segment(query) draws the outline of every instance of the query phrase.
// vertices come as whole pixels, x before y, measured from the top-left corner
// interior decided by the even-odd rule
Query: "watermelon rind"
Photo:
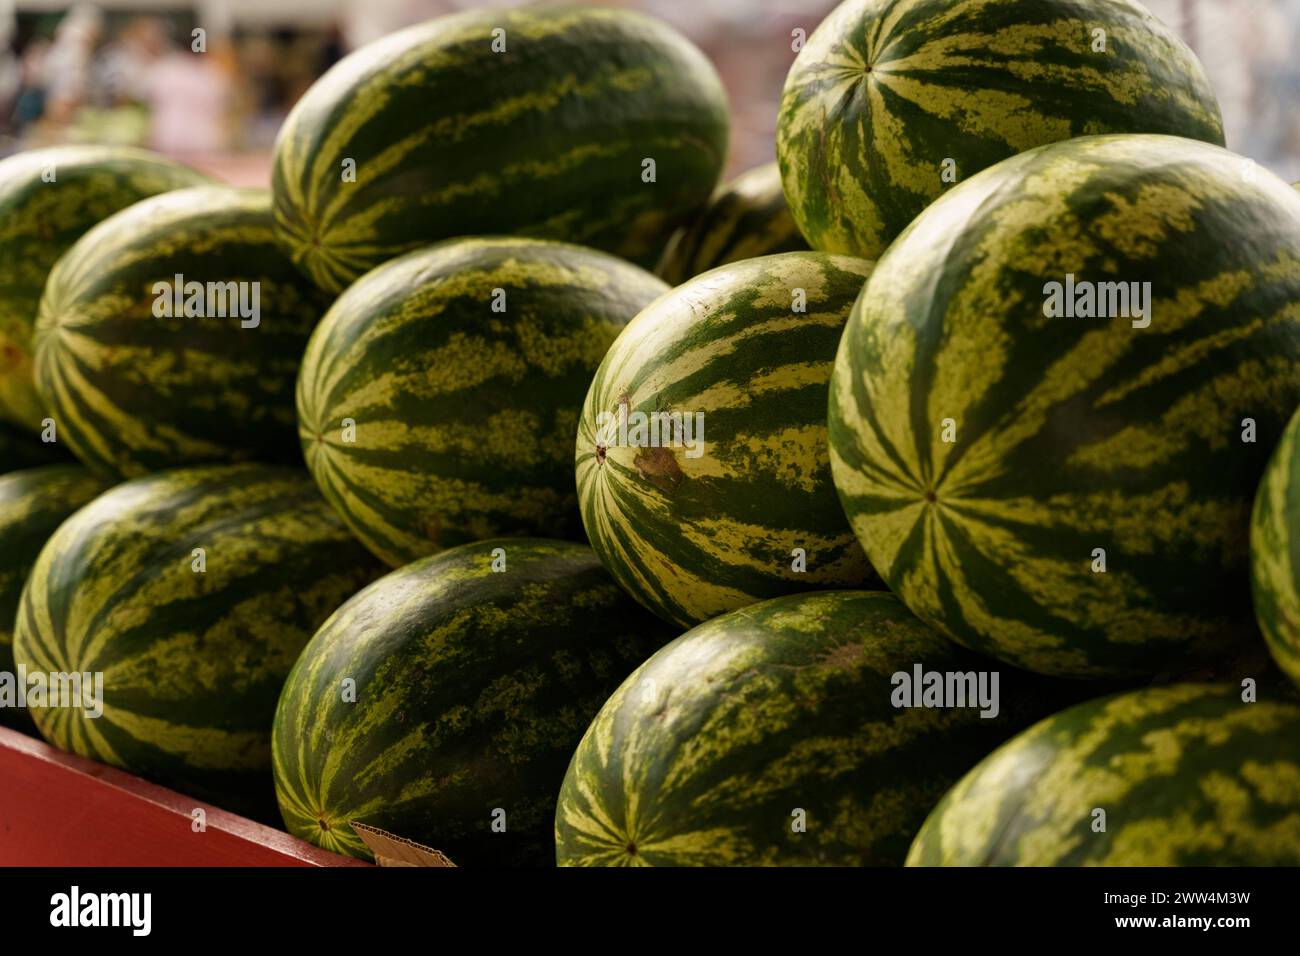
[[[1256,497],[1251,521],[1250,542],[1252,592],[1256,617],[1274,660],[1290,679],[1300,685],[1300,412],[1296,412],[1288,425],[1267,466]]]
[[[359,821],[443,852],[458,866],[553,864],[555,799],[573,749],[609,694],[639,664],[674,634],[624,596],[587,547],[555,539],[502,538],[455,547],[392,572],[346,602],[322,627],[300,657],[285,685],[274,722],[274,762],[277,797],[288,832],[328,849],[369,859],[370,852],[349,824]]]
[[[627,678],[592,723],[573,756],[556,808],[557,862],[563,866],[899,866],[929,809],[968,768],[1015,732],[1080,697],[1076,687],[999,665],[956,646],[917,620],[894,596],[883,592],[830,591],[779,597],[712,619],[667,645]],[[971,698],[924,698],[925,675],[960,676]],[[996,712],[975,702],[982,679],[986,702],[997,700]],[[907,690],[919,667],[922,682]]]
[[[999,161],[1034,147],[1085,135],[1140,133],[1176,135],[1224,145],[1220,110],[1202,65],[1179,37],[1140,4],[1127,0],[846,0],[807,38],[786,79],[777,125],[777,153],[790,210],[813,249],[875,259],[932,200]]]
[[[908,854],[908,866],[1300,866],[1300,705],[1285,697],[1245,702],[1241,685],[1189,683],[1137,691],[1081,704],[1040,722],[987,757],[956,785],[929,815]]]
[[[270,194],[266,190],[208,186],[180,190],[141,201],[112,216],[88,232],[55,264],[44,293],[34,335],[36,387],[57,428],[57,436],[87,465],[106,474],[132,478],[170,467],[245,460],[301,464],[295,441],[294,384],[308,336],[325,311],[329,299],[299,275],[272,237]]]
[[[673,287],[712,269],[735,261],[784,252],[808,250],[808,246],[790,212],[784,197],[778,165],[774,162],[748,170],[719,188],[704,210],[670,237],[655,272]]]
[[[166,157],[136,148],[116,146],[68,145],[23,151],[0,161],[0,322],[0,418],[32,432],[39,431],[46,412],[33,380],[33,331],[44,286],[55,262],[87,231],[112,214],[152,195],[210,182],[206,176]]]
[[[1300,268],[1300,194],[1262,168],[1245,177],[1246,159],[1217,147],[1177,137],[1131,135],[1080,138],[1023,153],[975,176],[928,208],[879,261],[847,325],[830,390],[829,421],[832,473],[842,504],[871,563],[914,613],[961,643],[1021,667],[1059,676],[1109,677],[1149,675],[1243,651],[1260,640],[1249,601],[1248,540],[1250,510],[1267,458],[1300,401]],[[1150,300],[1144,316],[1123,314],[1121,292]],[[1057,313],[1071,282],[1085,315]]]
[[[27,728],[30,724],[24,709],[17,707],[16,693],[17,681],[13,651],[14,624],[23,587],[42,547],[63,521],[110,486],[111,482],[76,464],[53,464],[0,474],[0,682],[12,675],[14,682],[0,698],[0,723]],[[16,697],[11,701],[3,699],[11,690]]]
[[[512,10],[472,10],[416,25],[358,49],[324,74],[295,105],[279,133],[274,152],[273,185],[278,233],[295,262],[320,286],[337,293],[374,266],[432,241],[463,235],[499,234],[562,240],[595,247],[651,267],[672,231],[705,204],[718,182],[726,158],[729,128],[726,94],[708,58],[667,24],[634,11],[558,5]]]
[[[669,289],[662,281],[634,265],[599,251],[555,241],[487,237],[451,240],[404,256],[365,275],[337,300],[310,338],[297,385],[298,431],[306,462],[324,494],[367,548],[395,567],[446,547],[503,534],[582,538],[572,467],[572,443],[586,389],[607,348],[642,307]]]
[[[344,600],[381,573],[382,567],[354,540],[301,469],[251,464],[169,470],[121,484],[92,500],[59,526],[40,552],[23,591],[16,620],[13,654],[29,674],[90,674],[83,695],[99,674],[102,714],[91,699],[27,708],[43,737],[61,749],[99,760],[223,807],[264,820],[275,819],[274,794],[270,769],[272,719],[282,684],[313,632]]]
[[[610,572],[637,600],[667,620],[685,627],[759,600],[802,590],[869,586],[878,582],[844,518],[831,483],[825,425],[827,389],[841,330],[873,263],[812,252],[794,252],[746,260],[711,270],[658,299],[638,315],[611,346],[594,377],[584,405],[575,450],[578,495],[587,536]]]

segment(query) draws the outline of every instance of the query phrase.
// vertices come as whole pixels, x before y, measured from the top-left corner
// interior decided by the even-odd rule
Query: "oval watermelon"
[[[357,820],[447,852],[457,864],[536,864],[554,861],[552,822],[556,796],[574,746],[610,692],[671,634],[618,590],[589,549],[573,543],[536,539],[497,539],[454,548],[396,570],[355,596],[332,616],[304,651],[285,686],[275,720],[274,754],[277,794],[289,832],[331,850],[368,858],[369,852],[348,824]]]
[[[864,585],[876,580],[836,501],[826,451],[825,402],[835,349],[849,311],[872,263],[805,251],[736,262],[704,274],[654,302],[630,324],[609,350],[587,394],[576,445],[578,496],[588,537],[607,568],[636,599],[668,621],[687,626],[756,601],[794,591]]]
[[[1183,684],[1144,690],[1084,703],[1043,721],[1001,747],[968,773],[942,800],[927,819],[908,854],[908,865],[1135,866],[1219,866],[1300,865],[1300,787],[1300,705],[1279,701],[1243,702],[1238,686],[1212,684]]]
[[[253,458],[275,462],[301,461],[294,443],[293,383],[307,339],[329,300],[304,281],[273,241],[269,194],[264,190],[200,187],[149,198],[107,219],[84,236],[54,267],[43,298],[35,336],[37,389],[58,424],[59,435],[83,462],[105,473],[133,476],[172,466]]]
[[[927,811],[957,778],[1001,741],[1077,695],[1076,688],[1001,666],[994,686],[989,662],[945,640],[910,614],[895,597],[883,592],[840,591],[790,595],[756,604],[700,625],[662,649],[624,681],[591,724],[573,756],[556,808],[557,859],[560,865],[900,865]],[[911,706],[926,682],[913,683],[918,667],[923,674],[972,675],[967,706]],[[985,703],[996,702],[997,714],[982,718],[977,689],[982,678]],[[930,702],[954,705],[955,697]]]
[[[1256,618],[1275,661],[1290,678],[1300,686],[1300,411],[1292,417],[1267,466],[1254,503],[1250,532],[1251,580]]]
[[[777,147],[786,196],[803,234],[815,249],[874,258],[945,188],[1029,148],[1084,135],[1129,132],[1179,135],[1221,145],[1225,141],[1219,108],[1201,64],[1178,37],[1140,5],[1128,0],[846,0],[819,26],[799,53],[786,80],[777,126]]]
[[[112,146],[71,145],[26,151],[0,161],[0,318],[0,417],[35,432],[45,414],[33,381],[32,338],[41,295],[52,266],[74,242],[97,223],[137,201],[164,192],[208,182],[207,177],[187,167],[143,150]]]
[[[83,505],[107,489],[111,483],[78,464],[56,464],[10,472],[0,476],[0,722],[16,726],[27,726],[25,708],[17,708],[17,699],[9,699],[9,691],[16,693],[18,681],[5,688],[6,677],[15,673],[13,649],[13,627],[23,586],[42,546],[64,520]]]
[[[307,475],[295,469],[243,464],[169,471],[124,483],[95,499],[58,528],[39,555],[23,593],[17,617],[13,655],[30,673],[102,674],[101,716],[78,707],[28,706],[41,734],[55,746],[118,766],[218,805],[268,820],[275,815],[270,772],[271,723],[280,689],[299,652],[330,613],[381,570],[321,499]]]
[[[276,142],[273,179],[279,235],[295,261],[317,284],[336,292],[378,264],[435,240],[464,235],[505,234],[579,242],[652,266],[673,229],[707,201],[720,176],[727,150],[728,119],[725,93],[710,63],[696,48],[666,24],[631,11],[556,6],[518,10],[470,11],[412,27],[355,51],[318,80],[291,111]]]
[[[1243,177],[1243,159],[1217,147],[1168,136],[1085,137],[1033,150],[989,169],[937,201],[889,248],[864,290],[842,341],[832,384],[829,419],[834,479],[845,509],[874,567],[917,615],[962,643],[1033,671],[1072,676],[1144,674],[1242,649],[1259,638],[1248,606],[1248,512],[1268,454],[1300,400],[1300,313],[1300,195],[1269,173]]]
[[[57,442],[47,442],[26,430],[0,422],[0,473],[8,471],[64,462],[71,462],[74,458],[64,445]]]
[[[323,492],[362,542],[394,567],[446,547],[496,535],[543,534],[565,538],[581,534],[570,457],[583,395],[606,349],[641,307],[668,289],[666,285],[638,267],[591,249],[543,240],[485,238],[447,241],[374,269],[337,300],[310,340],[298,385],[299,432],[307,463]]]
[[[717,190],[705,210],[671,236],[655,272],[673,287],[718,266],[746,259],[785,252],[807,250],[808,246],[791,215],[783,193],[779,170],[774,162],[747,171]]]

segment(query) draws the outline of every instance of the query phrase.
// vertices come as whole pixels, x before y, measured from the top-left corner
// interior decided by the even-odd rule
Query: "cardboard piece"
[[[455,867],[454,863],[442,852],[395,835],[378,828],[355,821],[350,821],[350,825],[374,855],[376,863],[382,867]]]

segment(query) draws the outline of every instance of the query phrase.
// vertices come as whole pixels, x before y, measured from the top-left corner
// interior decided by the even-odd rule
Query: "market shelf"
[[[260,867],[369,866],[366,862],[325,851],[286,833],[220,809],[100,763],[61,751],[39,740],[7,728],[0,728],[0,866],[256,866]],[[196,807],[205,810],[205,830],[196,833],[192,827]]]

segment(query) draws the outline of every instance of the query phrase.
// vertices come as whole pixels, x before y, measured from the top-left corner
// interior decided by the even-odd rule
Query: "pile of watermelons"
[[[270,191],[229,189],[162,157],[118,148],[65,147],[19,154],[0,167],[0,712],[59,745],[265,820],[329,849],[368,857],[354,821],[441,849],[459,864],[1300,864],[1300,443],[1300,193],[1224,146],[1219,110],[1199,63],[1172,33],[1131,0],[848,0],[796,49],[780,109],[775,163],[718,187],[728,147],[728,104],[707,59],[664,23],[622,10],[569,7],[464,13],[408,29],[348,56],[304,95],[279,134]]]

